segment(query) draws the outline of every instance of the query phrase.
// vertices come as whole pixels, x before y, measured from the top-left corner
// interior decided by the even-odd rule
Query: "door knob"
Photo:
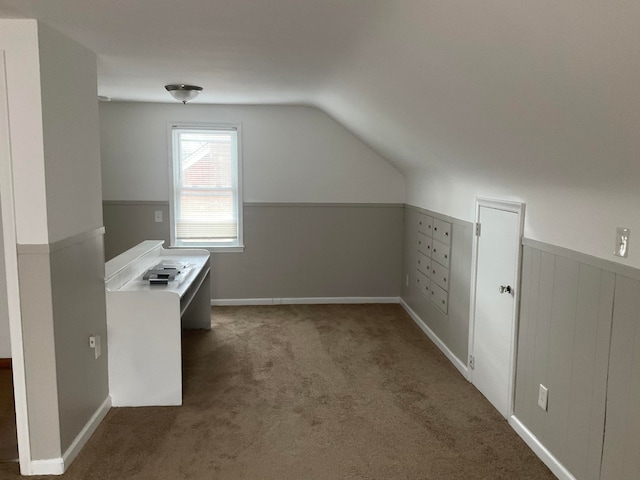
[[[512,293],[513,291],[511,286],[500,286],[499,289],[499,291],[501,294],[506,293]]]

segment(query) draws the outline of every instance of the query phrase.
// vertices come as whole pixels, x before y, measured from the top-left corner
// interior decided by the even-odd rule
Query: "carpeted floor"
[[[16,427],[15,418],[15,410],[13,393],[12,372],[10,368],[0,368],[0,462],[11,461],[16,461],[18,456]]]
[[[399,305],[298,305],[255,307],[222,307],[213,309],[213,328],[210,332],[194,331],[183,333],[184,403],[183,407],[113,408],[62,479],[196,479],[219,480],[412,479],[463,480],[486,479],[550,479],[554,478],[482,395],[468,383],[413,323]],[[0,465],[0,478],[16,478],[17,465]]]

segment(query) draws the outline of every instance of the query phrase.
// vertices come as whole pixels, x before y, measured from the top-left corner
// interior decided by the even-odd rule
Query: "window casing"
[[[171,125],[172,158],[171,235],[171,246],[209,248],[219,250],[242,251],[242,195],[240,129],[238,125],[229,126],[213,125]]]

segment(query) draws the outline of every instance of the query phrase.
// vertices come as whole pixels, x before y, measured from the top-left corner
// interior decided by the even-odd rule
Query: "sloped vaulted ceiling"
[[[118,1],[108,0],[0,0],[0,16],[37,18],[93,50],[98,55],[99,93],[120,100],[173,102],[162,88],[167,83],[195,83],[206,88],[198,103],[309,104],[324,110],[378,151],[406,176],[408,202],[472,221],[474,197],[482,195],[525,201],[528,205],[526,235],[607,258],[611,256],[612,230],[616,224],[639,228],[640,180],[640,3],[636,0],[481,0],[189,0],[183,1],[153,0]],[[602,230],[590,231],[580,218],[590,215]],[[640,254],[633,254],[628,263],[640,267]]]

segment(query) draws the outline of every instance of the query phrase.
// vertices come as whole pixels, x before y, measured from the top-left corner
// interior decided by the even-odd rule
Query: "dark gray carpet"
[[[465,380],[398,305],[301,305],[297,306],[231,307],[213,309],[213,330],[183,333],[184,406],[174,407],[112,409],[80,455],[62,479],[208,479],[224,480],[415,479],[550,479],[554,477],[478,391]],[[14,478],[17,466],[0,465],[0,478]]]
[[[13,393],[12,372],[9,366],[6,368],[0,368],[0,462],[12,461],[16,461],[18,456],[16,427],[15,418],[15,410]]]

